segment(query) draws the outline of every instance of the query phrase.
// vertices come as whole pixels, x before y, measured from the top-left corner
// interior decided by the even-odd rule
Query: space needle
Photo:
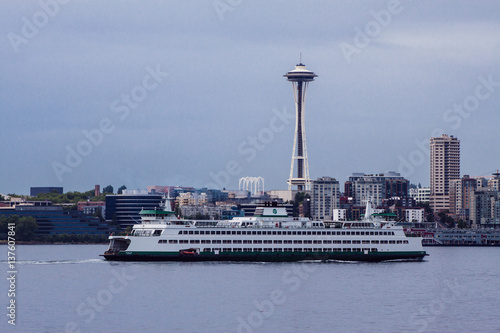
[[[304,64],[300,63],[294,67],[296,68],[284,75],[292,84],[294,95],[296,110],[296,123],[294,139],[290,173],[289,178],[287,182],[289,186],[289,190],[292,190],[292,186],[297,186],[297,191],[309,191],[311,188],[311,181],[309,175],[309,170],[307,154],[306,141],[305,126],[304,109],[307,92],[308,83],[315,80],[313,79],[318,76],[314,72],[307,70]],[[297,176],[294,178],[294,167],[297,163]]]

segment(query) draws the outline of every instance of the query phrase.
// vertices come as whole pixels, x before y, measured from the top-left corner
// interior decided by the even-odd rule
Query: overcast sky
[[[212,184],[236,190],[240,176],[264,176],[266,189],[287,189],[294,130],[294,105],[291,84],[282,76],[296,65],[302,52],[302,62],[319,76],[309,86],[305,111],[310,177],[332,176],[343,183],[352,172],[377,173],[398,170],[413,183],[429,184],[428,138],[443,133],[457,136],[461,142],[461,174],[483,176],[500,167],[499,141],[500,69],[500,2],[493,1],[306,1],[209,0],[205,1],[0,1],[0,142],[0,193],[28,194],[30,186],[63,186],[65,191],[85,191],[97,184],[134,189],[155,185],[203,186]]]

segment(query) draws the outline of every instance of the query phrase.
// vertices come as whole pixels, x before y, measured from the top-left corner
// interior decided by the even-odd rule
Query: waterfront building
[[[78,211],[82,211],[84,214],[91,215],[95,214],[96,212],[100,212],[101,216],[105,217],[105,209],[106,205],[105,201],[79,201],[77,204],[77,209]]]
[[[340,221],[346,221],[347,217],[347,209],[333,209],[333,221],[339,222]]]
[[[500,173],[493,173],[493,177],[487,183],[493,187],[485,186],[477,187],[476,190],[471,193],[470,214],[470,222],[473,227],[478,228],[500,228],[500,191],[497,186],[500,181]],[[479,179],[478,179],[478,183],[485,183]]]
[[[450,181],[450,214],[455,218],[461,219],[464,221],[469,221],[469,217],[471,205],[471,198],[474,192],[477,188],[477,179],[472,178],[468,175],[464,175],[461,179],[455,179]]]
[[[405,212],[405,221],[409,222],[420,223],[424,222],[425,216],[425,212],[423,208],[419,209],[406,209]]]
[[[331,221],[333,220],[333,209],[338,209],[340,204],[340,200],[339,182],[335,178],[327,177],[322,177],[313,181],[312,185],[311,214],[313,219],[317,219]]]
[[[122,229],[140,222],[140,217],[139,212],[143,209],[147,210],[149,209],[154,210],[161,206],[162,198],[164,196],[157,194],[122,194],[118,195],[106,195],[106,203],[105,218],[108,223],[113,223],[119,225]]]
[[[455,137],[444,134],[440,137],[434,137],[430,139],[430,206],[435,213],[442,211],[450,210],[450,181],[456,179],[460,179],[460,141]]]
[[[394,171],[390,171],[385,173],[375,174],[354,173],[350,176],[348,181],[344,183],[344,196],[351,198],[354,206],[364,206],[367,200],[372,200],[373,203],[378,206],[382,205],[382,199],[389,199],[394,197],[405,198],[409,198],[409,181]]]
[[[219,206],[203,204],[201,205],[197,205],[185,204],[180,207],[181,211],[181,215],[185,218],[194,218],[198,215],[206,216],[209,219],[221,219],[222,212],[222,208]]]
[[[102,223],[99,218],[87,215],[80,211],[63,211],[62,206],[53,206],[49,200],[42,202],[33,202],[13,203],[8,207],[0,208],[0,216],[11,216],[16,215],[20,217],[29,216],[35,218],[38,225],[38,229],[35,233],[36,235],[67,234],[72,234],[107,235],[109,231],[108,223]]]

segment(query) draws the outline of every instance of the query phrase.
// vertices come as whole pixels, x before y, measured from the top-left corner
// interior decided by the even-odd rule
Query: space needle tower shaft
[[[311,182],[309,175],[309,168],[308,163],[306,142],[304,109],[307,92],[308,83],[315,80],[313,79],[318,76],[314,72],[307,70],[304,64],[300,63],[293,70],[284,75],[292,84],[294,95],[296,110],[296,124],[291,164],[290,175],[288,180],[289,190],[291,190],[293,186],[297,186],[297,191],[310,190]],[[294,178],[294,169],[295,163],[297,166],[297,176]]]

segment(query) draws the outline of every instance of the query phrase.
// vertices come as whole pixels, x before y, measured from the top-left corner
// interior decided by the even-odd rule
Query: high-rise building
[[[477,188],[477,179],[469,177],[469,175],[465,175],[460,179],[455,179],[450,181],[450,213],[456,218],[462,219],[464,221],[468,221],[471,205],[471,196]]]
[[[289,190],[292,190],[292,186],[297,186],[297,191],[310,190],[311,181],[309,177],[309,171],[306,142],[304,110],[307,91],[308,83],[315,80],[313,79],[318,76],[313,72],[306,69],[304,64],[300,63],[293,70],[284,75],[293,86],[296,110],[296,123],[294,140],[291,164],[290,175],[288,180]],[[294,171],[295,161],[297,161],[297,177],[293,175]]]
[[[450,181],[460,178],[460,141],[455,137],[444,134],[440,137],[434,137],[430,139],[430,187],[431,191],[430,196],[430,206],[434,212],[437,212],[450,210]]]
[[[336,179],[329,177],[322,177],[312,182],[311,216],[315,219],[328,220],[333,221],[333,210],[339,208],[340,191],[339,190],[339,183]]]
[[[344,196],[351,198],[354,206],[363,206],[366,204],[366,200],[372,200],[373,203],[378,206],[382,205],[382,200],[398,197],[402,199],[409,197],[409,181],[394,171],[390,171],[385,173],[375,174],[354,173],[350,176],[348,181],[344,183]]]

